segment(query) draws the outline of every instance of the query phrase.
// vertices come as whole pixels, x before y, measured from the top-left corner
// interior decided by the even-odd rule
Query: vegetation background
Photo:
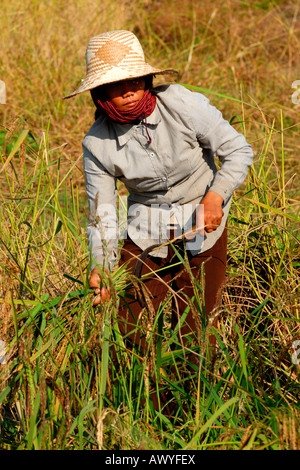
[[[1,22],[0,79],[6,83],[6,104],[0,105],[0,179],[1,185],[0,270],[0,448],[8,449],[299,449],[299,370],[300,348],[299,307],[299,112],[300,106],[299,1],[188,0],[145,0],[114,2],[110,0],[1,0]],[[82,168],[81,140],[93,121],[94,110],[89,93],[63,102],[62,97],[75,89],[85,74],[85,50],[89,37],[111,29],[129,29],[138,35],[150,63],[179,70],[177,81],[206,94],[236,128],[244,133],[255,150],[255,162],[243,187],[235,194],[229,224],[228,280],[223,292],[222,319],[216,332],[220,354],[212,361],[204,349],[210,325],[202,324],[200,347],[201,367],[190,378],[185,373],[185,353],[167,327],[167,301],[157,317],[156,332],[146,330],[149,340],[149,354],[144,358],[126,348],[116,326],[117,302],[128,281],[126,270],[117,270],[108,278],[114,295],[103,309],[93,309],[87,283],[88,258],[86,237],[87,209]],[[160,378],[159,387],[171,392],[178,409],[172,418],[152,409],[149,378],[154,369]],[[111,346],[118,345],[118,367],[111,362]],[[177,375],[171,376],[168,367],[177,363]],[[195,295],[199,295],[200,287],[195,286]]]

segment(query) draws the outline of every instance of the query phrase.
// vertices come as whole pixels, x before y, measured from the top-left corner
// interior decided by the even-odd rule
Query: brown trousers
[[[183,243],[176,245],[175,250],[170,244],[167,258],[161,258],[148,256],[143,264],[142,275],[142,284],[149,294],[146,298],[151,306],[142,310],[140,291],[134,280],[126,291],[119,308],[119,328],[125,340],[129,340],[129,346],[139,347],[138,355],[145,358],[151,339],[151,331],[159,305],[165,300],[168,290],[172,289],[173,306],[171,316],[172,328],[174,329],[180,317],[185,311],[194,296],[195,309],[190,308],[184,322],[181,326],[179,335],[181,344],[188,345],[193,334],[199,345],[199,325],[204,317],[209,318],[213,313],[213,309],[218,305],[218,296],[220,288],[225,279],[227,251],[227,226],[222,235],[213,247],[205,252],[192,257],[187,250],[185,254]],[[176,410],[176,402],[170,390],[162,385],[153,370],[149,370],[151,378],[150,387],[150,394],[153,405],[157,411],[162,410],[167,416],[171,416]],[[141,253],[141,249],[130,239],[125,239],[121,254],[120,264],[126,263],[132,272]],[[188,377],[199,368],[199,355],[188,353],[188,360],[184,362],[184,370],[188,371]],[[176,249],[182,257],[186,254],[188,260],[188,267],[178,259]],[[214,350],[215,342],[215,335],[209,335],[209,343],[210,349]],[[194,285],[195,281],[204,288],[204,293]],[[198,300],[195,296],[195,290],[199,292]],[[217,321],[217,316],[211,324],[215,325]],[[177,370],[176,377],[181,368],[181,364]],[[174,365],[171,365],[171,369],[174,374]],[[156,392],[159,387],[159,398]],[[182,381],[182,375],[180,371],[179,373]],[[184,382],[186,387],[188,383]]]
[[[172,327],[174,328],[180,317],[188,307],[188,300],[195,296],[195,281],[204,289],[204,296],[201,292],[201,289],[197,289],[199,296],[194,302],[195,308],[190,310],[180,330],[181,338],[191,333],[196,334],[199,327],[201,312],[207,319],[213,314],[213,309],[217,306],[219,290],[225,279],[227,254],[227,226],[222,235],[212,248],[203,253],[193,256],[187,250],[186,254],[190,270],[186,268],[185,264],[179,262],[176,250],[184,257],[184,250],[183,241],[174,248],[170,245],[168,251],[168,256],[163,258],[148,256],[143,265],[142,274],[143,284],[149,294],[149,299],[151,303],[151,310],[156,312],[161,302],[163,302],[170,287],[175,293],[172,312]],[[138,325],[139,317],[142,308],[136,288],[132,285],[127,291],[125,296],[121,303],[119,311],[120,329],[124,336],[135,342],[135,344],[139,343],[143,350],[146,345],[144,336],[140,334]],[[125,239],[121,253],[120,264],[126,264],[132,272],[142,251],[131,239]],[[211,345],[215,345],[215,338],[212,334],[210,338]],[[216,326],[217,316],[211,323]]]

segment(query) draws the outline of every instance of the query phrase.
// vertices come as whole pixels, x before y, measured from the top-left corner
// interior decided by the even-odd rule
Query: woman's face
[[[118,82],[105,86],[105,92],[109,99],[114,105],[117,108],[121,110],[129,110],[135,107],[142,98],[144,94],[145,90],[145,79],[142,77],[137,79],[126,80]]]

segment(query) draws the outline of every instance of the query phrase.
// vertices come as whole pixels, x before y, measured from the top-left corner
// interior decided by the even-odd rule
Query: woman
[[[202,94],[192,92],[177,84],[152,87],[152,79],[154,75],[174,73],[174,70],[160,70],[146,63],[141,45],[135,35],[128,31],[113,31],[91,38],[86,51],[87,74],[80,87],[65,98],[90,90],[96,109],[96,119],[83,141],[85,179],[91,217],[88,229],[88,238],[92,257],[90,283],[96,294],[95,305],[110,294],[101,284],[105,270],[111,270],[118,258],[118,224],[116,208],[117,191],[116,180],[123,182],[129,193],[128,202],[127,233],[120,256],[119,263],[127,263],[130,269],[134,269],[138,260],[143,275],[149,272],[144,283],[155,311],[163,300],[170,285],[177,294],[172,320],[175,325],[194,294],[193,279],[203,282],[204,293],[201,308],[210,319],[217,304],[218,293],[224,280],[226,267],[227,233],[226,223],[232,194],[243,182],[253,158],[252,149],[243,136],[232,127]],[[135,298],[120,304],[120,328],[126,335],[135,332],[144,299],[136,293]],[[182,338],[190,332],[196,333],[199,320],[192,307],[181,330]],[[186,239],[184,243],[175,246],[167,241],[174,238]],[[189,269],[182,263],[177,263],[181,253],[188,260]],[[215,156],[219,157],[221,165],[218,171],[214,161]],[[142,253],[147,253],[142,262],[138,259]],[[135,341],[145,341],[134,333]],[[191,237],[183,236],[187,231]]]

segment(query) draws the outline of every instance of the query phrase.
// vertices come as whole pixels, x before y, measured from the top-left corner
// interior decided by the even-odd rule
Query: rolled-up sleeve
[[[91,270],[97,266],[110,269],[114,266],[117,257],[118,237],[118,222],[116,206],[117,193],[116,182],[116,178],[108,173],[98,160],[95,158],[83,144],[83,165],[85,177],[86,189],[89,207],[89,222],[87,228],[87,232],[89,248],[91,255]]]
[[[221,112],[216,108],[210,104],[208,99],[201,94],[194,93],[193,108],[192,116],[196,132],[197,138],[203,148],[207,148],[211,150],[212,154],[219,157],[221,164],[220,168],[216,173],[209,189],[214,191],[221,195],[226,203],[233,193],[244,181],[247,175],[248,169],[253,161],[253,153],[252,146],[248,144],[243,134],[236,131],[223,117]]]

